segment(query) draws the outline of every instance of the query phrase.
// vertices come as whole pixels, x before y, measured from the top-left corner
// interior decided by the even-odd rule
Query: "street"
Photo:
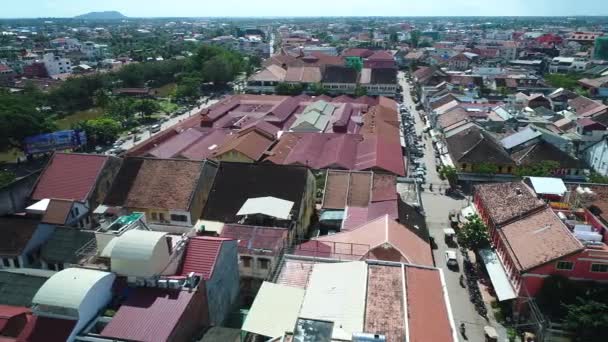
[[[443,270],[455,324],[458,329],[461,323],[465,324],[467,341],[478,342],[484,342],[484,326],[493,324],[488,322],[476,312],[474,305],[470,302],[467,288],[461,287],[459,279],[463,270],[461,254],[457,248],[451,248],[445,243],[443,229],[450,227],[448,215],[451,211],[458,211],[469,205],[469,199],[459,200],[444,195],[445,191],[449,186],[448,182],[440,179],[436,170],[434,151],[430,137],[426,138],[423,159],[427,168],[426,184],[423,185],[422,200],[429,232],[436,244],[436,249],[433,250],[436,266]],[[415,104],[411,95],[410,86],[404,77],[404,73],[399,73],[399,80],[403,90],[403,102],[414,116],[416,121],[415,125],[417,134],[428,135],[423,133],[424,124],[415,108]],[[455,271],[449,269],[446,264],[445,253],[448,249],[456,252],[458,258],[459,270]],[[433,192],[428,189],[431,183]],[[466,340],[459,334],[461,341]]]

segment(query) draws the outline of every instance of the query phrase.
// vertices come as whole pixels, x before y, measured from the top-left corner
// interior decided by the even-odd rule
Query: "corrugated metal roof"
[[[293,208],[294,202],[289,201],[270,196],[265,197],[249,198],[245,202],[236,215],[239,216],[257,214],[262,214],[281,219],[289,219],[291,210]]]
[[[357,261],[357,262],[322,264],[315,264],[309,282],[300,313],[300,317],[305,318],[330,321],[334,322],[334,337],[347,335],[352,336],[353,332],[363,332],[367,285],[367,263]]]
[[[542,177],[529,177],[530,181],[536,193],[539,194],[563,195],[567,190],[565,185],[562,179],[558,178]]]
[[[304,298],[305,290],[303,289],[276,284],[268,282],[264,282],[259,290],[243,325],[242,330],[270,337],[276,337],[283,336],[285,332],[293,332],[294,327],[299,314],[301,305]]]
[[[79,154],[55,153],[47,165],[40,177],[31,195],[32,199],[39,200],[50,198],[85,201],[87,197],[94,187],[98,176],[104,166],[108,156]]]
[[[152,288],[136,288],[122,305],[108,324],[101,333],[102,336],[129,340],[131,341],[162,342],[167,341],[178,324],[196,292],[192,292],[177,290],[167,290]]]
[[[38,304],[79,310],[81,304],[89,292],[98,282],[107,277],[115,277],[113,273],[77,268],[68,268],[55,274],[44,283],[32,300],[33,304]]]
[[[212,277],[215,265],[221,249],[222,244],[227,241],[232,241],[234,240],[224,238],[204,237],[194,237],[189,240],[183,261],[181,274],[186,275],[192,272],[202,275],[205,280],[208,280]]]
[[[529,127],[521,131],[511,135],[501,140],[502,145],[507,149],[510,149],[531,140],[536,138],[542,135],[542,134],[536,131]]]

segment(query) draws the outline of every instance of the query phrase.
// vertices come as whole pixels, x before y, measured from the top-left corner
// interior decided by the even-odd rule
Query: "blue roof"
[[[531,128],[529,126],[523,130],[507,137],[501,140],[501,143],[505,149],[510,149],[533,139],[540,137],[542,134]]]

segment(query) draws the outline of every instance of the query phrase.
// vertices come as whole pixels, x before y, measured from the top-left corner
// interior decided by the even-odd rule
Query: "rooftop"
[[[559,258],[584,249],[582,243],[577,239],[573,235],[564,224],[550,208],[538,212],[527,216],[504,226],[499,230],[501,235],[506,241],[506,246],[516,262],[516,267],[521,271],[526,271]]]
[[[40,176],[32,192],[31,197],[34,200],[41,200],[46,198],[53,199],[57,199],[87,201],[89,196],[95,187],[99,175],[109,157],[101,155],[68,153],[55,153]]]
[[[169,340],[180,321],[197,293],[188,291],[152,288],[137,288],[132,290],[105,328],[101,331],[101,336],[135,341],[162,342]],[[192,315],[189,319],[196,319]]]
[[[159,159],[128,157],[124,159],[123,164],[104,203],[111,206],[120,206],[130,208],[189,210],[193,196],[199,185],[199,180],[204,167],[212,167],[210,162],[205,162],[171,159]]]
[[[233,240],[226,238],[202,237],[193,237],[188,240],[185,254],[183,258],[181,273],[183,275],[188,275],[191,271],[202,276],[206,281],[212,278],[219,255],[224,242],[233,241]]]
[[[26,307],[30,307],[32,304],[32,300],[38,291],[48,279],[45,277],[28,275],[10,272],[0,271],[0,305],[4,305]]]
[[[8,256],[12,257],[21,255],[25,249],[38,228],[38,220],[18,217],[0,217],[0,256]]]
[[[475,193],[481,201],[490,218],[495,225],[501,225],[516,218],[524,216],[526,214],[544,207],[545,203],[536,196],[532,189],[522,182],[509,182],[503,183],[483,184],[475,186]]]
[[[49,263],[69,263],[76,264],[80,261],[76,255],[76,252],[86,244],[95,240],[95,233],[91,231],[80,230],[72,228],[62,228],[58,227],[41,249],[41,258]]]

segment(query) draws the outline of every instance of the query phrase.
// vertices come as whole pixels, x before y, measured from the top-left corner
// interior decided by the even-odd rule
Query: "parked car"
[[[458,270],[459,266],[458,264],[456,252],[454,251],[449,250],[445,252],[445,254],[446,264],[448,268],[454,270]]]
[[[150,132],[153,133],[159,132],[161,129],[161,125],[159,124],[155,124],[150,127]]]

